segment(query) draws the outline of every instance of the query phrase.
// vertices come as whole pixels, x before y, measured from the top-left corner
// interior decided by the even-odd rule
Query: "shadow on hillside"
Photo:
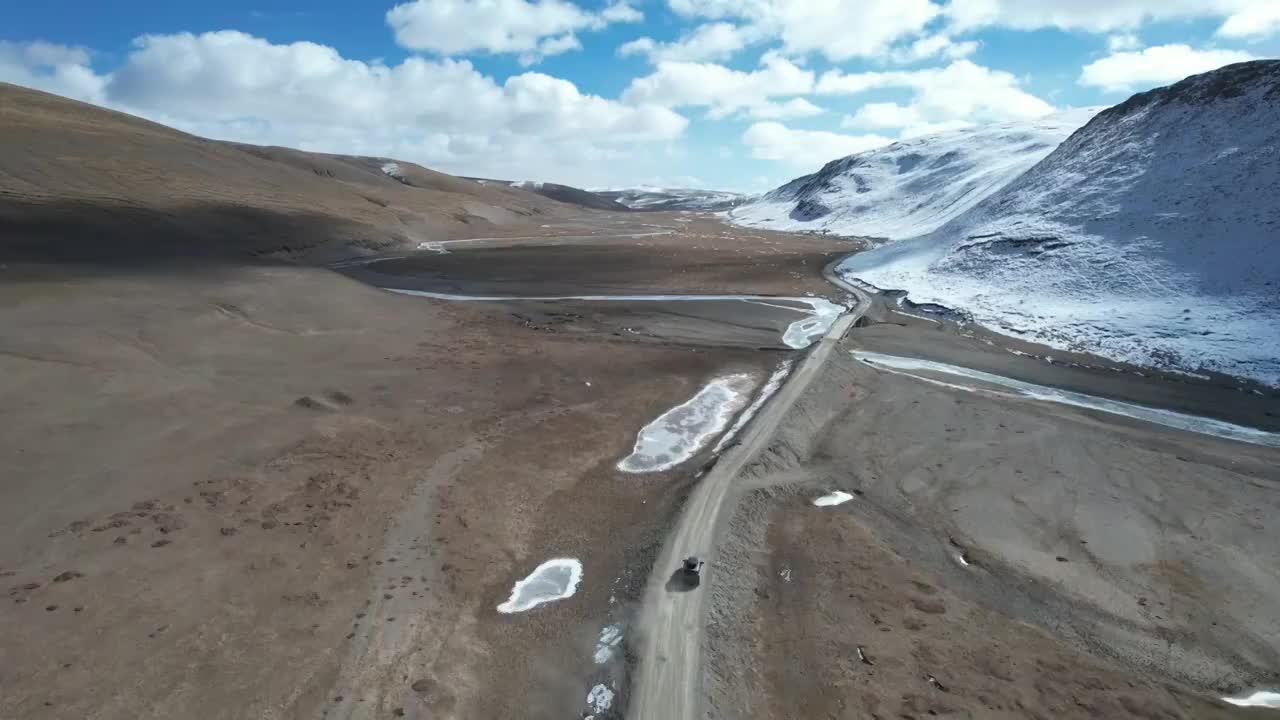
[[[216,203],[197,203],[161,208],[78,201],[36,202],[0,197],[0,262],[81,263],[132,266],[190,260],[239,263],[247,261],[293,260],[319,262],[350,255],[353,247],[375,250],[388,246],[398,239],[389,231],[320,213],[275,211],[259,207]]]

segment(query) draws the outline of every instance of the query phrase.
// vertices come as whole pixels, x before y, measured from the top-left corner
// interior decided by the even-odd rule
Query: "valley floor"
[[[697,215],[584,213],[580,221],[510,229],[510,237],[447,241],[401,256],[353,257],[332,269],[279,265],[101,267],[15,264],[0,268],[0,459],[6,467],[1,485],[0,718],[622,717],[645,640],[642,602],[653,578],[671,575],[657,560],[688,496],[716,459],[704,448],[679,467],[649,474],[619,471],[646,424],[692,397],[713,378],[745,373],[756,388],[799,352],[781,340],[799,311],[785,303],[532,301],[454,302],[383,291],[379,288],[510,297],[647,293],[817,296],[852,303],[823,271],[855,246],[842,240],[743,230]],[[707,697],[713,717],[1188,717],[1244,715],[1212,696],[1280,684],[1279,576],[1272,564],[1280,450],[1147,425],[1130,418],[926,382],[868,366],[852,350],[935,359],[1041,383],[1278,431],[1275,401],[1210,382],[1130,372],[1084,356],[1059,356],[970,329],[902,315],[881,298],[831,352],[763,452],[733,477],[703,583],[708,615],[685,620],[705,632],[705,666],[679,669]],[[520,579],[551,558],[576,558],[583,574],[571,597],[510,615],[498,611]],[[830,508],[809,501],[837,488],[855,497]]]

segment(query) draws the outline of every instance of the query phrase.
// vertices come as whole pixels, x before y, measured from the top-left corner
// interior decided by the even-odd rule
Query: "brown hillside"
[[[133,116],[0,82],[0,228],[0,260],[130,260],[185,257],[264,257],[324,261],[366,250],[389,249],[464,235],[476,236],[537,217],[556,217],[569,210],[556,202],[517,189],[483,185],[398,161],[400,181],[381,172],[387,159],[320,154],[275,147],[260,147],[203,139]]]

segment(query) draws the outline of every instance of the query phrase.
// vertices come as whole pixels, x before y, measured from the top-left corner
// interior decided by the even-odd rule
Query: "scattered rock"
[[[127,537],[122,535],[123,536],[118,536],[114,539],[113,543],[118,545],[122,545],[127,543]]]
[[[227,537],[236,535],[238,531],[235,527],[221,527],[220,530],[220,534]]]
[[[51,605],[46,606],[45,610],[49,612],[55,611],[57,610],[59,606],[55,604],[51,604]]]
[[[392,714],[397,717],[402,717],[406,714],[403,708],[397,708],[393,710]]]
[[[172,543],[170,540],[162,538],[153,542],[150,546],[154,548],[163,547]]]
[[[187,524],[182,516],[172,513],[159,513],[152,517],[160,532],[165,534],[186,528]]]
[[[433,689],[434,683],[431,679],[425,678],[421,678],[412,683],[411,688],[413,691],[421,695],[429,693]]]
[[[1064,563],[1068,562],[1068,558],[1064,556],[1058,556],[1055,558],[1057,562]]]
[[[261,522],[261,528],[265,530],[273,529],[278,526],[277,521],[270,519]]]
[[[61,583],[83,577],[83,573],[76,571],[65,571],[53,578],[52,582],[57,583]]]

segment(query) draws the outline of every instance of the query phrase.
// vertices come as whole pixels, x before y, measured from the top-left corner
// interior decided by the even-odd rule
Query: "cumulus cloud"
[[[588,11],[567,0],[413,0],[396,6],[386,13],[386,20],[394,32],[397,43],[408,49],[428,51],[444,55],[475,53],[519,53],[526,63],[540,58],[580,47],[574,33],[602,29],[611,23],[640,21],[643,15],[627,3],[616,3],[599,12]]]
[[[629,143],[665,143],[681,136],[688,120],[668,108],[641,102],[631,104],[583,93],[571,82],[539,73],[522,73],[499,83],[463,60],[410,58],[395,66],[346,59],[331,47],[303,42],[280,45],[233,30],[201,34],[151,35],[138,38],[121,66],[109,75],[96,75],[87,65],[40,65],[52,58],[80,60],[76,55],[51,56],[44,50],[8,45],[0,46],[0,78],[63,94],[69,76],[83,76],[81,98],[144,116],[200,135],[249,142],[283,144],[312,150],[394,156],[455,172],[525,177],[554,168],[566,179],[585,178],[592,167],[635,151]]]
[[[954,60],[970,56],[977,51],[979,44],[975,41],[965,41],[957,42],[948,36],[939,34],[923,37],[909,44],[895,49],[890,52],[890,58],[895,62],[905,64],[938,57]]]
[[[60,45],[41,41],[18,43],[0,40],[0,81],[31,87],[38,87],[57,94],[88,102],[101,102],[105,80],[95,74],[88,68],[91,53],[85,48]]]
[[[1112,52],[1118,52],[1139,49],[1142,45],[1140,40],[1135,34],[1129,33],[1119,33],[1108,37],[1107,42],[1108,50]]]
[[[814,87],[815,74],[776,54],[766,54],[757,70],[739,71],[718,64],[685,62],[659,62],[653,73],[633,80],[622,95],[624,101],[636,104],[651,104],[669,107],[707,107],[711,118],[721,118],[741,111],[760,117],[778,117],[779,107],[771,104],[771,98],[788,97],[808,94]],[[806,106],[791,104],[792,110]]]
[[[1280,2],[1272,2],[1264,4],[1252,5],[1229,17],[1221,27],[1218,32],[1221,36],[1235,38],[1258,38],[1280,33]]]
[[[743,134],[742,140],[751,150],[753,158],[785,162],[801,168],[816,168],[833,159],[889,144],[892,139],[878,135],[852,135],[823,131],[794,129],[777,122],[758,122],[749,127]]]
[[[1048,27],[1095,32],[1109,32],[1135,29],[1148,22],[1208,18],[1226,18],[1224,27],[1265,29],[1268,25],[1266,18],[1275,14],[1276,0],[1036,0],[951,0],[946,9],[947,16],[957,29],[969,29],[987,26],[1001,26],[1027,30]],[[1279,28],[1272,24],[1267,32],[1273,32]]]
[[[944,67],[907,71],[869,72],[848,74],[832,71],[823,75],[816,85],[817,93],[832,95],[854,95],[879,88],[906,88],[913,92],[912,102],[907,106],[890,103],[871,103],[847,121],[849,126],[875,128],[902,127],[907,134],[918,134],[975,123],[1038,117],[1055,111],[1053,106],[1020,88],[1017,78],[1009,73],[984,67],[967,60],[959,60]]]
[[[783,52],[794,55],[818,53],[835,62],[864,57],[884,57],[900,41],[922,33],[927,25],[941,14],[941,6],[931,0],[860,0],[856,3],[845,0],[668,0],[669,8],[683,17],[734,21],[752,27],[755,32],[780,39]]]
[[[1197,50],[1185,45],[1174,44],[1146,48],[1140,51],[1116,53],[1086,65],[1083,69],[1079,81],[1083,85],[1099,87],[1109,91],[1128,91],[1169,84],[1191,75],[1212,70],[1228,64],[1250,60],[1254,57],[1246,52],[1231,50]]]
[[[715,22],[701,25],[675,41],[667,43],[658,42],[646,36],[624,44],[617,49],[619,56],[644,55],[654,62],[672,61],[681,62],[720,61],[727,60],[740,51],[763,37],[756,28],[724,22]]]

